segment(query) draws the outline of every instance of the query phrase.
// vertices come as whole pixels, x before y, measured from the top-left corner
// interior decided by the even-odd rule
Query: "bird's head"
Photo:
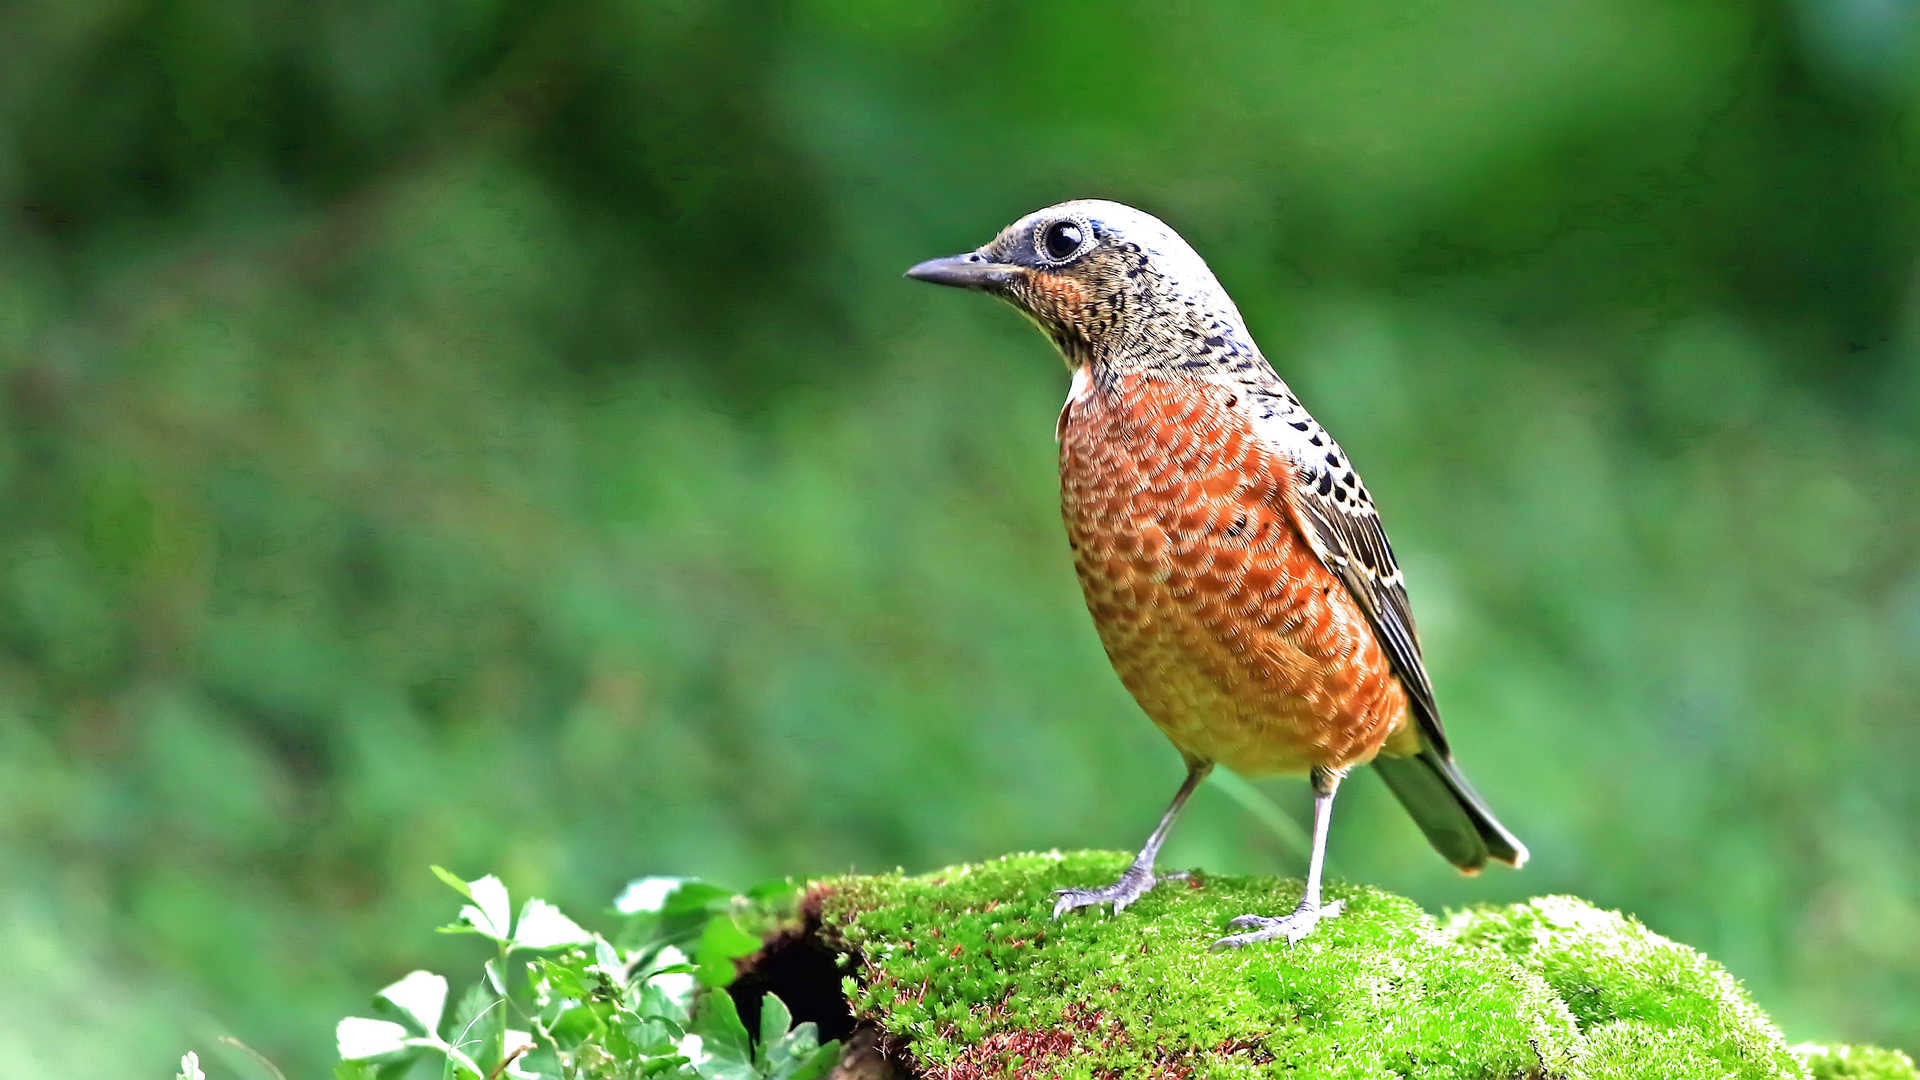
[[[1182,355],[1234,357],[1256,355],[1237,309],[1199,255],[1161,220],[1134,208],[1106,200],[1076,200],[1035,211],[1007,226],[989,243],[973,251],[920,263],[906,272],[910,278],[997,294],[1030,317],[1059,345],[1071,368],[1090,361],[1115,367],[1144,367],[1173,362]]]

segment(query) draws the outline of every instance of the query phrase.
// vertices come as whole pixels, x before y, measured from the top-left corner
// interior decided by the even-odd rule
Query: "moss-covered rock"
[[[1553,896],[1495,909],[1481,909],[1456,915],[1446,927],[1452,937],[1463,944],[1487,947],[1544,978],[1571,1012],[1587,1037],[1589,1051],[1583,1071],[1596,1078],[1647,1076],[1646,1062],[1659,1061],[1668,1076],[1806,1077],[1806,1068],[1773,1024],[1727,972],[1695,950],[1666,939],[1622,914],[1599,910],[1573,897]]]
[[[1905,1080],[1917,1074],[1915,1062],[1905,1054],[1897,1051],[1873,1047],[1830,1046],[1813,1044],[1800,1044],[1793,1049],[1806,1062],[1813,1080]]]
[[[1297,880],[1205,877],[1159,887],[1118,917],[1084,913],[1053,922],[1051,890],[1110,880],[1129,858],[1119,853],[1025,854],[918,876],[885,875],[831,879],[815,885],[820,938],[853,962],[843,987],[855,1019],[878,1028],[910,1071],[931,1076],[1419,1077],[1424,1078],[1861,1078],[1920,1080],[1908,1058],[1888,1050],[1792,1047],[1722,967],[1626,918],[1562,896],[1462,914],[1442,925],[1408,900],[1363,886],[1334,883],[1326,892],[1347,908],[1300,943],[1214,953],[1207,948],[1235,914],[1284,910],[1299,898]]]

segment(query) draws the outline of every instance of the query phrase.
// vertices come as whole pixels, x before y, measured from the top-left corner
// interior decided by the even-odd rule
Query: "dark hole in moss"
[[[817,888],[808,892],[801,904],[799,922],[766,939],[761,949],[740,963],[734,982],[727,988],[746,1028],[757,1039],[764,995],[771,991],[787,1005],[795,1025],[811,1021],[816,1024],[820,1041],[840,1040],[842,1057],[835,1076],[853,1080],[910,1080],[918,1074],[912,1071],[908,1051],[870,1021],[856,1022],[843,989],[843,976],[859,968],[858,962],[842,966],[841,951],[822,937],[821,905],[827,891]]]
[[[783,930],[767,940],[760,950],[742,962],[738,975],[728,989],[748,1031],[757,1034],[763,996],[769,992],[776,994],[792,1013],[794,1023],[815,1022],[821,1041],[847,1038],[855,1026],[850,1006],[841,990],[843,973],[837,952],[822,940],[819,896],[810,893],[802,903],[800,925]]]
[[[841,1040],[843,1057],[836,1075],[861,1080],[907,1080],[912,1077],[905,1048],[894,1044],[871,1022],[856,1023],[841,984],[848,970],[840,964],[840,952],[822,938],[821,904],[824,892],[810,891],[802,902],[799,924],[783,930],[766,941],[761,949],[741,963],[735,980],[728,989],[747,1030],[757,1038],[764,994],[772,992],[787,1005],[795,1024],[815,1022],[820,1041]]]

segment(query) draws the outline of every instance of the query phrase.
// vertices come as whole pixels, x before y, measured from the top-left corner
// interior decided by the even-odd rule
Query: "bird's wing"
[[[1267,443],[1292,460],[1293,489],[1287,501],[1300,530],[1318,557],[1344,584],[1367,617],[1405,689],[1423,734],[1443,756],[1449,752],[1437,709],[1433,688],[1424,665],[1403,577],[1371,497],[1339,446],[1284,388],[1258,402],[1257,428],[1276,434]]]

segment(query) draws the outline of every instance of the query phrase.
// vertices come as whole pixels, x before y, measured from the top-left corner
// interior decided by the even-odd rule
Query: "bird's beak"
[[[987,291],[1000,291],[1016,281],[1024,272],[1024,268],[1011,264],[997,263],[976,251],[963,254],[927,260],[916,265],[905,272],[906,277],[931,283]]]

